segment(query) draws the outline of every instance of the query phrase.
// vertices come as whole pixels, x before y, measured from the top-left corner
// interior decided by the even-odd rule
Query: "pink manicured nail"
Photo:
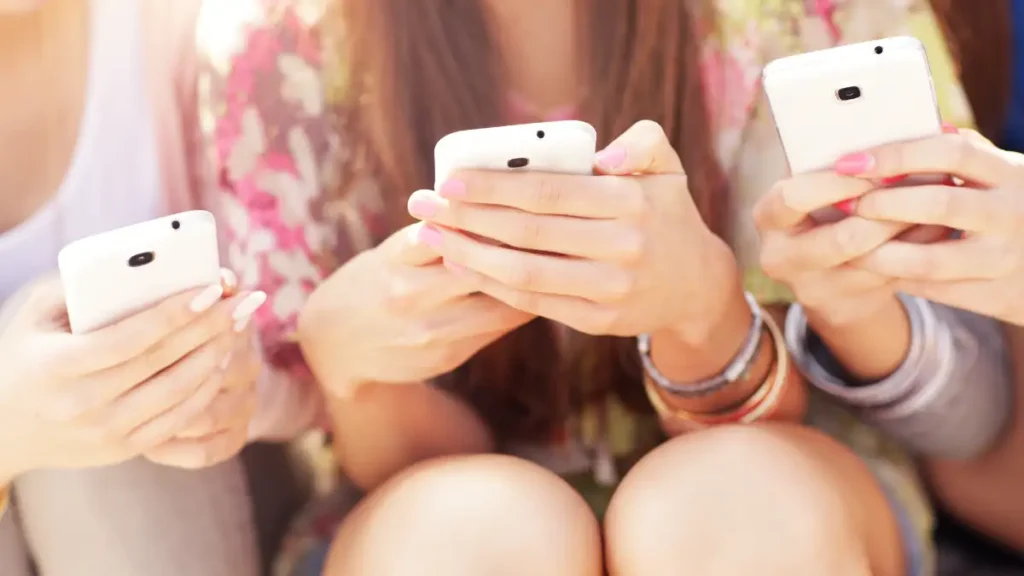
[[[959,132],[959,129],[954,125],[948,122],[942,122],[942,132],[945,134],[955,134]]]
[[[608,170],[613,170],[622,165],[626,158],[626,150],[618,146],[612,146],[601,151],[596,154],[596,163],[602,168]]]
[[[420,219],[428,219],[433,217],[437,214],[439,205],[431,199],[420,196],[415,196],[409,199],[408,207],[409,213],[414,217]]]
[[[833,206],[848,216],[855,213],[857,204],[857,198],[850,199],[844,200],[835,204]]]
[[[441,247],[443,239],[441,232],[434,228],[427,226],[423,226],[420,230],[418,236],[419,241],[433,248],[438,249]]]
[[[860,174],[869,170],[874,166],[875,160],[870,154],[864,153],[855,153],[843,157],[838,160],[834,167],[837,172],[847,175],[855,175]]]
[[[467,188],[465,182],[454,179],[444,182],[438,192],[443,198],[452,199],[458,199],[464,197],[467,193]]]
[[[909,177],[905,174],[903,175],[899,175],[880,179],[880,184],[887,186],[895,184],[900,182]]]

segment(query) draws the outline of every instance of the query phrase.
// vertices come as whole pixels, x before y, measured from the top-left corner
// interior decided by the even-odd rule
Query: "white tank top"
[[[147,220],[159,215],[162,207],[161,183],[155,131],[146,92],[138,0],[90,0],[90,18],[88,71],[81,125],[70,162],[59,189],[50,201],[20,225],[0,235],[0,303],[26,283],[56,269],[57,252],[68,242],[103,231]]]

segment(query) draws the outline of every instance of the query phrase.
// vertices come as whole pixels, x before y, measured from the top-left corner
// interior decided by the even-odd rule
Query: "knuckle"
[[[633,228],[627,228],[617,235],[616,246],[621,260],[627,263],[635,263],[642,259],[645,253],[646,245],[646,236],[641,232]]]
[[[620,270],[616,270],[605,284],[605,288],[606,296],[612,301],[620,301],[630,296],[633,292],[636,283],[634,275],[626,271]]]
[[[554,213],[558,211],[563,202],[564,192],[558,184],[550,178],[544,177],[539,177],[533,189],[533,203],[541,212]]]
[[[644,187],[640,178],[622,177],[603,178],[612,189],[613,196],[619,198],[622,205],[621,211],[627,218],[638,219],[643,217],[649,212],[650,204]]]
[[[435,328],[422,322],[415,322],[408,327],[405,337],[402,340],[401,345],[406,348],[429,348],[434,346],[440,340],[440,336]]]
[[[524,291],[528,291],[535,290],[541,283],[541,273],[537,266],[529,259],[528,254],[522,253],[517,253],[517,256],[514,258],[505,272],[504,282],[513,288]]]
[[[844,260],[852,259],[861,253],[864,234],[860,226],[855,225],[854,221],[846,220],[850,223],[846,225],[842,222],[833,227],[833,233],[829,235],[831,252]]]
[[[416,294],[416,288],[406,279],[399,276],[390,279],[383,294],[386,307],[391,310],[401,312],[408,311],[412,309]]]
[[[545,245],[544,239],[545,235],[544,229],[540,219],[532,216],[526,213],[521,213],[515,216],[515,222],[513,223],[510,244],[523,248],[528,248],[532,249]]]
[[[960,201],[960,197],[949,190],[939,188],[936,192],[927,208],[931,213],[932,222],[942,222],[949,221],[950,218],[954,218],[963,207]]]
[[[644,119],[634,123],[634,129],[642,135],[642,140],[649,146],[656,145],[662,141],[667,140],[667,136],[661,124],[653,120],[648,119]]]
[[[946,151],[946,160],[954,173],[963,173],[970,165],[977,151],[976,146],[971,140],[960,134],[946,136],[951,144],[942,148]]]

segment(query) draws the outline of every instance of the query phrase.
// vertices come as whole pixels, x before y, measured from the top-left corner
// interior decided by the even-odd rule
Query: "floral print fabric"
[[[344,55],[325,53],[321,25],[326,0],[207,0],[200,22],[197,44],[206,62],[200,84],[203,123],[221,191],[229,265],[239,272],[244,287],[266,290],[270,301],[255,317],[268,363],[282,375],[279,386],[310,386],[294,337],[296,319],[305,299],[338,261],[371,246],[384,235],[381,199],[370,181],[343,201],[328,201],[324,193],[337,181],[332,160],[345,153],[343,134],[336,133],[330,107],[331,93],[343,86]],[[926,44],[944,119],[958,125],[970,125],[971,115],[950,55],[926,0],[715,0],[719,25],[705,44],[700,62],[715,132],[715,149],[730,178],[737,220],[731,242],[746,272],[747,286],[764,302],[790,302],[788,291],[764,277],[756,267],[757,236],[749,216],[758,197],[787,172],[786,162],[758,81],[763,67],[770,59],[828,46],[904,34],[914,35]],[[874,470],[914,530],[912,545],[922,549],[920,572],[929,572],[930,511],[909,459],[897,447],[829,401],[815,399],[808,422],[830,433],[857,451]],[[333,506],[310,513],[305,540],[294,540],[282,562],[282,573],[316,574],[304,553],[327,540],[339,518]]]

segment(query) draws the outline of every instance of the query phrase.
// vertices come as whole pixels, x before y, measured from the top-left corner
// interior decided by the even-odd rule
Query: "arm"
[[[1007,426],[992,448],[981,456],[970,460],[961,460],[945,458],[929,458],[924,461],[925,474],[938,499],[958,518],[974,528],[1019,550],[1024,549],[1024,434],[1024,369],[1024,362],[1011,360],[1024,358],[1024,329],[1014,326],[1003,327],[1006,336],[1008,357],[998,358],[987,352],[999,337],[998,329],[990,331],[985,338],[979,338],[975,343],[982,352],[979,371],[986,370],[994,375],[1004,369],[1008,370],[1016,386],[1015,392],[1011,390],[1006,402],[1012,414]]]
[[[687,334],[670,328],[652,334],[651,357],[661,373],[670,380],[677,382],[694,382],[719,374],[739,352],[751,329],[753,317],[743,292],[734,259],[730,256],[714,260],[733,265],[720,274],[726,281],[713,284],[725,287],[720,304],[710,309],[705,330],[695,334]],[[749,373],[739,381],[710,396],[688,399],[677,398],[664,394],[659,395],[672,406],[690,412],[705,414],[727,409],[743,402],[757,391],[771,375],[775,353],[775,345],[768,333],[763,333]],[[806,408],[806,390],[803,378],[790,362],[783,397],[771,417],[776,420],[799,421],[803,419]],[[764,313],[772,315],[780,324],[785,311],[777,307],[764,307]],[[709,270],[709,277],[720,277]],[[718,249],[727,250],[723,243]]]
[[[341,231],[326,217],[326,200],[320,177],[327,162],[333,161],[332,136],[320,84],[304,86],[310,93],[288,100],[284,87],[296,65],[320,79],[321,72],[316,24],[280,2],[272,17],[252,0],[207,0],[200,26],[200,46],[204,61],[202,121],[221,191],[230,260],[246,286],[256,286],[268,293],[270,301],[255,318],[270,369],[261,387],[262,401],[258,418],[268,430],[297,420],[284,406],[295,404],[303,406],[310,394],[317,393],[316,381],[328,382],[345,376],[342,367],[336,365],[329,342],[318,329],[315,310],[330,303],[308,298],[329,273],[326,256],[349,257],[370,245],[366,237],[380,234],[378,230],[368,230],[370,211],[357,199],[347,198],[331,207],[340,214]],[[435,455],[489,449],[490,443],[480,421],[465,404],[434,388],[422,384],[399,387],[369,384],[354,398],[328,400],[325,412],[334,433],[334,449],[342,469],[359,485],[369,489],[415,461]],[[278,67],[283,55],[290,56],[287,67]],[[299,330],[299,316],[305,307],[307,312]],[[297,345],[301,330],[304,350]],[[260,90],[252,89],[258,75]]]

